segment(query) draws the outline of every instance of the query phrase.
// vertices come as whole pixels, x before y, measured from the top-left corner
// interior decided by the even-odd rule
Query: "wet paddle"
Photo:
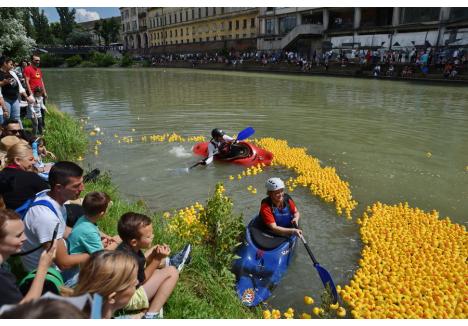
[[[253,135],[255,132],[255,131],[252,127],[248,127],[239,132],[234,142],[241,141],[246,139]],[[200,165],[208,160],[209,157],[206,158],[196,163],[188,168],[189,170],[199,165]],[[213,156],[217,154],[215,152],[215,154]]]
[[[329,287],[330,290],[333,297],[333,303],[337,303],[338,301],[338,296],[337,291],[331,276],[327,270],[319,265],[305,239],[301,234],[300,237],[309,255],[313,262],[314,266],[316,269],[325,288]],[[293,227],[298,228],[297,224],[295,222]]]

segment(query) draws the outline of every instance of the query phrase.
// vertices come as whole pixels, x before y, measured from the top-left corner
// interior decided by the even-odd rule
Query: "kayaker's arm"
[[[200,162],[202,165],[206,165],[211,164],[214,158],[214,154],[215,156],[217,154],[217,150],[214,145],[210,142],[208,145],[208,157]]]
[[[268,224],[267,227],[275,234],[288,237],[293,235],[297,235],[298,236],[302,235],[302,230],[294,228],[287,228],[279,226],[275,223],[271,223],[273,224]]]

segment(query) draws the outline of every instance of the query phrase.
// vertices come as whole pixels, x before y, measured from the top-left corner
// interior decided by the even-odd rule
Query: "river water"
[[[336,216],[334,208],[311,195],[309,191],[299,187],[292,193],[302,215],[302,227],[316,258],[331,274],[336,284],[346,284],[356,270],[361,248],[358,226],[354,221],[367,206],[377,201],[389,204],[407,201],[410,206],[439,211],[441,217],[450,216],[455,222],[467,225],[468,218],[468,89],[460,87],[376,80],[176,69],[149,69],[45,69],[45,80],[51,101],[58,104],[60,108],[78,118],[89,118],[88,129],[99,126],[104,134],[96,138],[102,141],[98,155],[89,154],[83,164],[109,171],[125,197],[132,200],[144,200],[154,210],[163,211],[184,207],[198,201],[204,203],[218,181],[224,181],[227,192],[234,200],[236,211],[243,213],[246,221],[255,214],[264,195],[263,184],[268,177],[279,176],[285,179],[293,175],[291,171],[277,167],[268,169],[261,175],[228,182],[228,175],[236,175],[243,169],[237,166],[216,163],[206,168],[200,167],[185,173],[181,170],[197,161],[191,153],[192,143],[142,143],[139,136],[175,132],[183,136],[209,135],[211,128],[218,127],[232,135],[250,125],[256,129],[255,137],[271,137],[287,140],[290,146],[307,148],[309,154],[320,159],[323,165],[334,166],[341,178],[349,182],[354,199],[360,203],[351,222]],[[304,248],[299,242],[291,268],[269,302],[272,306],[282,309],[290,306],[305,310],[302,300],[304,295],[312,295],[317,301],[322,290],[321,282]],[[134,137],[133,144],[118,143],[114,135]],[[255,196],[246,190],[250,184],[259,191]]]

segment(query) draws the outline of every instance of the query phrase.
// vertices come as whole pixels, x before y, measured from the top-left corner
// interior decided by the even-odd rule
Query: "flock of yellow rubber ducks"
[[[448,218],[440,219],[436,211],[428,213],[416,208],[411,208],[407,203],[391,206],[378,203],[371,206],[357,222],[360,226],[361,239],[364,245],[358,269],[349,284],[342,287],[338,285],[337,290],[342,299],[349,307],[349,313],[354,318],[468,318],[468,296],[467,267],[468,251],[467,234],[464,226],[451,222]],[[294,171],[298,175],[285,181],[290,192],[298,186],[308,187],[312,193],[327,202],[333,202],[339,215],[345,214],[347,219],[351,219],[351,213],[358,204],[352,197],[348,183],[340,178],[333,167],[321,167],[319,160],[307,154],[306,149],[289,147],[286,141],[272,138],[253,139],[253,143],[273,153],[274,157],[272,165],[282,166]],[[183,237],[202,240],[207,232],[199,217],[204,208],[200,203],[195,204],[175,212],[173,216],[168,212],[163,215],[170,220],[170,229]],[[140,136],[141,142],[195,142],[206,141],[203,136],[189,137],[185,138],[175,133],[167,134]],[[228,176],[230,181],[237,180],[262,173],[265,166],[261,164],[246,169],[236,176]],[[293,307],[282,313],[276,309],[263,311],[263,318],[296,318]],[[322,307],[313,307],[310,314],[305,312],[296,317],[308,319],[314,316],[319,318],[325,314]],[[344,307],[332,304],[331,309],[336,311],[336,316],[344,318],[348,315]],[[133,136],[119,137],[116,133],[114,137],[118,142],[133,143]],[[314,304],[313,298],[305,296],[304,302],[310,305]],[[96,128],[90,132],[90,136],[100,135],[100,130]],[[257,193],[257,189],[248,185],[247,190],[253,194]],[[96,141],[94,149],[96,156],[101,142]]]

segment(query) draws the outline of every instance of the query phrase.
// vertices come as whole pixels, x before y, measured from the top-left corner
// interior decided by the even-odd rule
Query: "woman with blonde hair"
[[[35,161],[33,154],[32,148],[27,144],[20,142],[8,149],[6,157],[7,166],[0,172],[0,193],[3,197],[6,207],[12,209],[16,209],[22,205],[27,199],[31,198],[37,193],[49,188],[48,183],[44,181],[41,177],[32,171],[33,165]]]
[[[103,297],[102,318],[111,318],[114,312],[126,306],[135,292],[138,283],[137,274],[138,268],[136,260],[132,256],[120,251],[100,251],[92,254],[89,260],[81,267],[79,275],[79,281],[72,295],[77,296],[87,293],[93,294],[97,293]]]

